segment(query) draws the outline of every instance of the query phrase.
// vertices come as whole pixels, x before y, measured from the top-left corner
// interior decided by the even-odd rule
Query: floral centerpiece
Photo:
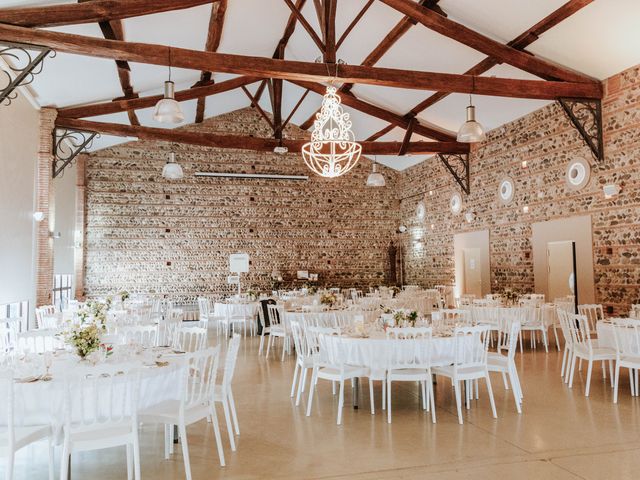
[[[250,301],[256,301],[259,295],[257,291],[253,289],[255,288],[253,287],[251,287],[246,293],[247,297]]]
[[[398,295],[398,292],[399,294],[401,290],[400,288],[396,286],[392,286],[390,289],[394,297]]]
[[[96,301],[86,303],[95,324],[100,326],[104,330],[106,329],[107,315],[108,308],[106,303]],[[83,323],[86,322],[86,318],[83,319]]]
[[[130,296],[129,292],[125,290],[122,291],[118,293],[120,294],[118,294],[120,297],[122,302],[124,303]]]
[[[317,293],[318,291],[318,287],[314,285],[309,287],[308,287],[307,291],[309,295],[313,295]]]
[[[505,289],[502,295],[505,301],[508,305],[514,305],[518,300],[520,296],[518,293],[511,289]]]
[[[411,311],[407,309],[398,309],[393,312],[393,318],[397,326],[401,326],[405,323],[413,327],[414,327],[418,319],[418,315],[417,311]]]
[[[329,306],[333,306],[337,301],[337,300],[336,296],[332,293],[324,293],[320,298],[320,303],[323,305]]]
[[[101,344],[100,337],[102,330],[95,323],[91,323],[74,327],[64,333],[65,342],[74,347],[78,355],[83,359],[93,352],[98,350]]]

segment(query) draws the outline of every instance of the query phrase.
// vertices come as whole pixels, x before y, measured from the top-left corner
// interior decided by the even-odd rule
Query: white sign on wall
[[[229,259],[229,268],[230,272],[235,273],[245,273],[249,272],[249,255],[245,253],[239,253],[235,254],[230,254]]]
[[[239,285],[240,281],[240,277],[237,275],[230,275],[227,277],[227,281],[229,285]]]

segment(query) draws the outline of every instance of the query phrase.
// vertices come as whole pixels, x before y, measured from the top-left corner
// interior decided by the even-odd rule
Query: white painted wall
[[[33,107],[20,92],[17,97],[10,106],[0,105],[0,191],[0,303],[29,300],[32,313],[35,303],[35,223],[33,219],[35,200],[35,185],[39,130],[39,111]]]
[[[76,202],[76,164],[66,168],[62,177],[58,177],[54,181],[55,197],[55,231],[60,233],[61,237],[54,240],[53,248],[54,250],[54,274],[74,274],[74,253]]]

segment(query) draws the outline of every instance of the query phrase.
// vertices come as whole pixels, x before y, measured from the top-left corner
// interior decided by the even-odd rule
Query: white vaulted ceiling
[[[534,54],[599,79],[604,79],[624,69],[640,63],[640,0],[596,0],[544,34],[527,49]],[[32,88],[39,105],[61,107],[106,101],[123,95],[114,61],[60,53],[54,58],[46,60],[44,71],[37,76]],[[564,4],[567,0],[441,0],[438,4],[450,18],[502,43],[507,43]],[[271,57],[291,12],[282,0],[229,0],[219,52]],[[483,54],[418,24],[412,27],[382,58],[375,66],[453,73],[462,73],[486,57]],[[125,40],[203,50],[206,42],[211,5],[123,20]],[[404,16],[383,3],[375,1],[338,50],[338,57],[350,64],[359,64]],[[530,113],[549,102],[498,97],[475,96],[479,119],[488,130]],[[352,92],[361,99],[402,115],[433,93],[357,84]],[[453,94],[419,114],[419,120],[454,132],[464,120],[468,95]],[[134,90],[142,96],[160,93],[168,73],[167,68],[131,62],[131,80]],[[321,53],[299,23],[287,46],[285,58],[313,62]],[[240,89],[207,98],[205,117],[210,117],[248,106],[250,101]],[[357,139],[362,140],[386,126],[386,122],[346,107],[351,114]],[[336,27],[338,38],[365,4],[367,0],[338,0]],[[310,92],[292,119],[293,124],[301,124],[319,107],[321,96]],[[285,81],[283,96],[283,117],[287,116],[305,90]],[[173,69],[172,76],[178,89],[190,88],[200,77],[200,71]],[[532,79],[536,77],[505,64],[494,67],[483,75],[491,76]],[[379,158],[380,162],[400,170],[423,160],[426,156],[399,157],[387,156]],[[53,28],[53,30],[103,38],[97,24]],[[36,5],[72,2],[0,0],[0,7]],[[308,1],[302,10],[311,25],[320,32],[312,1]],[[151,119],[151,109],[136,111],[142,126],[160,126]],[[196,104],[195,100],[182,103],[188,124],[195,120]],[[126,113],[92,118],[120,123],[129,123]],[[93,148],[101,148],[127,139],[103,136]],[[396,127],[380,140],[402,140],[405,131]],[[261,98],[261,108],[271,111],[268,95]],[[227,79],[233,75],[215,74],[215,81]],[[255,83],[248,88],[253,94],[257,87]]]

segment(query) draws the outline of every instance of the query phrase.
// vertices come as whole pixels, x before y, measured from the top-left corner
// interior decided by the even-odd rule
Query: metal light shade
[[[184,115],[178,102],[174,98],[175,84],[171,81],[165,81],[165,87],[164,98],[162,99],[156,104],[154,114],[154,120],[155,120],[161,123],[181,123],[184,119]]]
[[[182,168],[175,160],[175,153],[171,153],[170,159],[163,168],[162,175],[165,178],[169,180],[178,180],[183,178],[184,174]]]
[[[373,170],[369,175],[366,184],[367,187],[385,187],[386,183],[384,176],[376,170],[376,163],[373,163]]]
[[[466,109],[467,113],[467,120],[460,128],[457,135],[457,141],[465,143],[475,143],[483,141],[486,139],[486,135],[481,124],[476,121],[475,116],[475,108],[473,105],[469,105]]]

